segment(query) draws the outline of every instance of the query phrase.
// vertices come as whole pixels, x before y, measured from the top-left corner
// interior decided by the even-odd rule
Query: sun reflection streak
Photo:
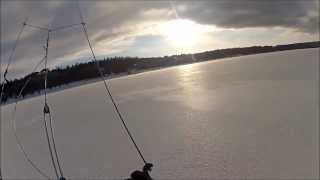
[[[200,111],[206,111],[210,109],[210,99],[208,98],[209,94],[204,81],[202,81],[201,72],[201,70],[197,64],[191,64],[187,65],[179,66],[177,70],[178,83],[181,88],[181,93],[180,91],[181,99],[182,103],[192,109]]]

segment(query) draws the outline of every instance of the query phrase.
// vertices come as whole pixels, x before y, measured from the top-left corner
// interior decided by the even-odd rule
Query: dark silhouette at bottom
[[[131,178],[125,180],[153,180],[149,174],[149,171],[152,171],[153,164],[149,163],[146,163],[143,168],[142,171],[137,170],[131,173]]]

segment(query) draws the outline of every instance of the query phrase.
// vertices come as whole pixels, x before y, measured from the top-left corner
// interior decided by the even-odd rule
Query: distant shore
[[[227,58],[266,53],[281,51],[312,48],[320,48],[320,41],[315,42],[297,43],[293,44],[272,46],[256,46],[240,48],[233,48],[210,51],[192,54],[185,54],[169,56],[149,58],[119,57],[111,58],[98,61],[101,67],[106,79],[110,79],[161,69],[175,66],[201,62],[210,61]],[[48,71],[49,93],[99,81],[101,80],[94,62],[89,62],[67,67],[63,69],[55,69]],[[31,98],[43,94],[43,74],[38,72],[34,72],[24,77],[23,78],[11,81],[5,85],[4,95],[2,100],[2,104],[9,104],[15,102],[16,97],[18,92],[26,81],[30,80],[29,84],[23,93],[21,99]]]

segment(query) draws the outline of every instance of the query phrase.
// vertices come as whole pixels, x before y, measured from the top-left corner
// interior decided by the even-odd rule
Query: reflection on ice
[[[151,175],[156,179],[299,179],[316,179],[319,175],[318,135],[319,93],[318,85],[319,49],[305,49],[247,56],[170,68],[111,80],[110,87],[128,124],[147,160],[155,164]],[[54,113],[54,124],[56,132],[56,142],[66,176],[71,179],[83,178],[96,179],[123,179],[142,165],[131,143],[125,135],[109,100],[105,101],[105,94],[102,82],[97,82],[49,94],[51,108]],[[36,97],[21,102],[18,107],[17,121],[18,133],[30,157],[50,175],[52,171],[42,124],[38,116],[42,111],[42,97]],[[12,105],[2,107],[1,143],[2,153],[1,159],[3,176],[9,179],[39,179],[40,177],[26,162],[16,144],[10,126]]]

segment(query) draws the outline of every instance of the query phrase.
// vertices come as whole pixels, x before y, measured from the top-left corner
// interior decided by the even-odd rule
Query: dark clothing
[[[131,174],[131,178],[127,179],[128,180],[153,180],[149,174],[149,171],[151,171],[153,166],[151,163],[146,163],[144,166],[142,171],[139,171],[137,170],[132,173]]]
[[[149,174],[148,172],[136,171],[134,171],[131,175],[131,179],[134,180],[153,180]]]

